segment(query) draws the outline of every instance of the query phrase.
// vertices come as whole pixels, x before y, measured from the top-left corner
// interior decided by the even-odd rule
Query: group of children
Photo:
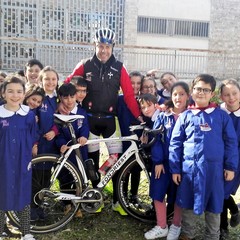
[[[187,83],[178,81],[173,73],[165,73],[160,78],[164,90],[158,91],[156,84],[154,71],[144,78],[139,72],[132,72],[130,77],[135,96],[138,100],[140,109],[150,127],[157,128],[163,124],[164,130],[163,135],[159,135],[157,140],[151,148],[152,166],[150,189],[150,193],[156,212],[157,225],[143,235],[147,239],[153,239],[165,237],[169,240],[180,239],[193,239],[196,235],[195,226],[198,216],[205,212],[205,239],[218,239],[228,234],[228,208],[231,214],[230,225],[234,227],[239,223],[239,217],[238,208],[231,195],[235,193],[239,185],[240,174],[238,161],[239,119],[240,88],[236,80],[231,79],[222,82],[220,86],[220,96],[223,102],[220,107],[209,102],[214,95],[216,84],[215,78],[207,74],[201,74],[194,79],[190,90]],[[1,93],[3,100],[0,111],[0,159],[5,160],[0,171],[1,188],[0,205],[0,232],[4,232],[4,213],[9,210],[19,211],[21,223],[23,239],[34,240],[30,232],[30,218],[42,218],[41,214],[31,205],[31,157],[41,153],[57,153],[66,151],[68,147],[66,143],[72,138],[66,129],[58,128],[54,123],[53,113],[85,115],[85,119],[74,122],[74,128],[79,143],[85,144],[89,136],[89,129],[86,112],[81,105],[83,100],[87,94],[87,84],[81,77],[74,77],[69,84],[63,84],[58,88],[59,77],[57,72],[49,66],[43,67],[41,63],[36,60],[29,61],[24,70],[27,83],[12,75],[7,76],[1,88]],[[118,115],[122,136],[130,135],[128,126],[138,122],[129,111],[122,97],[119,95],[118,108]],[[167,222],[167,204],[174,206],[174,213],[172,223],[168,229]],[[137,193],[138,181],[131,191],[133,200],[137,201]],[[89,158],[86,146],[80,148],[84,159]],[[164,109],[158,106],[164,103]],[[123,145],[123,151],[128,147]],[[71,161],[76,161],[72,156]]]
[[[2,99],[0,107],[0,136],[1,148],[0,159],[3,161],[1,165],[1,186],[0,209],[0,229],[1,235],[4,231],[5,212],[10,210],[19,211],[20,216],[22,239],[32,240],[36,239],[30,233],[30,220],[36,220],[44,217],[42,212],[31,202],[32,194],[35,190],[31,186],[31,182],[32,174],[38,169],[31,169],[31,162],[32,156],[43,153],[55,153],[64,152],[67,148],[66,144],[71,138],[70,134],[64,129],[59,128],[54,122],[54,115],[58,110],[59,100],[69,114],[78,114],[86,116],[83,120],[76,121],[74,128],[79,143],[84,145],[89,137],[89,129],[85,110],[81,107],[81,103],[87,92],[87,85],[83,79],[75,77],[75,82],[68,84],[63,84],[58,88],[59,79],[58,74],[53,68],[49,66],[43,67],[39,61],[35,60],[30,60],[27,64],[25,69],[26,83],[18,75],[10,74],[5,78],[1,86],[1,95]],[[81,148],[83,158],[87,159],[87,149],[85,146]]]
[[[191,99],[189,99],[189,92],[188,85],[183,82],[175,82],[171,89],[171,101],[166,103],[167,110],[160,113],[156,106],[157,100],[151,96],[143,95],[140,99],[140,104],[143,114],[152,119],[154,128],[164,125],[164,136],[159,136],[158,140],[152,148],[152,156],[153,166],[151,176],[150,195],[154,202],[158,224],[144,235],[146,239],[155,239],[163,237],[169,239],[194,239],[196,235],[196,222],[199,216],[205,213],[205,226],[204,239],[227,239],[228,231],[228,221],[227,214],[229,208],[231,215],[230,224],[233,228],[240,223],[238,208],[231,195],[236,193],[239,183],[239,153],[238,149],[239,135],[238,125],[240,94],[240,89],[237,81],[232,79],[223,81],[220,87],[220,97],[224,103],[220,107],[210,101],[214,94],[216,83],[215,79],[207,74],[201,74],[194,79],[191,86]],[[174,200],[174,216],[169,230],[167,225],[165,196],[170,204]]]

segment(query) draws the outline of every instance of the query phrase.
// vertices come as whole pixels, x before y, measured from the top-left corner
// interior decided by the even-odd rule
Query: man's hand
[[[69,115],[70,111],[69,113],[69,109],[68,111],[61,102],[60,102],[58,106],[58,109],[59,113],[65,115]]]

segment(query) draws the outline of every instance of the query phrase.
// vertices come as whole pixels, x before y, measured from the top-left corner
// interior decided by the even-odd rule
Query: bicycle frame
[[[132,143],[129,147],[122,155],[118,160],[110,169],[107,173],[102,179],[97,186],[97,189],[101,191],[112,178],[116,171],[120,169],[130,158],[132,156],[135,154],[136,160],[143,170],[145,169],[145,166],[140,157],[139,154],[138,146],[137,145],[138,137],[135,133],[134,135],[123,137],[109,138],[95,139],[86,141],[86,145],[95,143],[99,143],[103,142],[105,143],[115,141],[121,142],[125,141],[129,141]],[[77,149],[82,145],[78,144],[75,144],[71,146],[70,147],[66,153],[59,158],[59,160],[61,163],[58,168],[56,168],[52,175],[50,185],[51,186],[57,178],[57,177],[61,170],[63,166],[72,152],[73,150]],[[83,199],[81,196],[71,195],[73,194],[59,193],[55,193],[53,197],[55,197],[59,200],[73,200],[77,202],[96,202],[96,200]],[[77,155],[76,154],[78,168],[81,173],[83,178],[84,184],[86,187],[85,191],[86,190],[88,189],[88,180],[85,169],[83,163]],[[51,196],[53,193],[48,192]]]

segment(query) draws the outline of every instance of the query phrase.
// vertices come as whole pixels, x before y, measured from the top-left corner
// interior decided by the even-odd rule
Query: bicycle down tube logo
[[[102,183],[104,185],[111,179],[113,175],[118,169],[122,164],[123,163],[124,163],[127,158],[127,156],[125,155],[123,156],[119,159],[118,160],[109,171],[105,176],[100,183]]]

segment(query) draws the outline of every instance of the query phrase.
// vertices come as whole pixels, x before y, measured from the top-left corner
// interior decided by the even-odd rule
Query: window
[[[209,23],[207,22],[201,22],[186,20],[169,19],[157,18],[139,16],[138,19],[137,25],[137,29],[138,33],[158,34],[163,35],[168,35],[172,36],[174,35],[179,36],[198,37],[207,38],[209,34]]]

